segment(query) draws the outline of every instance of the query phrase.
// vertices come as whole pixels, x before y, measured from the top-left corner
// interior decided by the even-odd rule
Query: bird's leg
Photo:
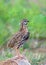
[[[22,56],[18,48],[17,50],[17,47],[14,47],[16,54],[16,55],[18,58],[22,58]]]
[[[15,45],[13,48],[14,51],[15,49],[15,55],[17,55],[17,57],[20,53],[18,49],[17,49]]]
[[[18,50],[15,46],[14,48],[16,52],[16,55],[19,57],[21,55],[19,49]]]
[[[19,49],[16,48],[16,55],[19,56],[21,55]]]

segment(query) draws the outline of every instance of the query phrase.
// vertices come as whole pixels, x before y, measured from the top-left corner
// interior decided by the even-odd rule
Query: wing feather
[[[15,34],[14,34],[10,40],[9,40],[7,44],[8,44],[8,47],[14,47],[14,45],[18,45],[17,44],[21,39],[21,33],[19,32]]]

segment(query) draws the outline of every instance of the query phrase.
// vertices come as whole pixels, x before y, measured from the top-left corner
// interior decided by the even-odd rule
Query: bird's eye
[[[28,22],[24,22],[25,26],[27,23]]]

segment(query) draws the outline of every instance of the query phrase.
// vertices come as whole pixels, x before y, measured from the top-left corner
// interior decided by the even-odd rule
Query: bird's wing
[[[10,48],[14,47],[15,44],[16,46],[21,37],[21,32],[17,32],[19,33],[14,34],[10,40],[9,40],[7,44],[8,44],[8,47],[12,47]]]

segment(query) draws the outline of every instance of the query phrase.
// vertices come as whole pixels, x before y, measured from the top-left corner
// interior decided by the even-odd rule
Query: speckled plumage
[[[25,20],[27,19],[23,20],[22,19],[21,25],[19,26],[21,26],[19,31],[15,34],[14,34],[10,40],[8,42],[8,47],[13,48],[14,46],[18,49],[21,45],[23,45],[25,41],[29,38],[29,32],[26,25],[28,24],[25,24],[29,21]]]

